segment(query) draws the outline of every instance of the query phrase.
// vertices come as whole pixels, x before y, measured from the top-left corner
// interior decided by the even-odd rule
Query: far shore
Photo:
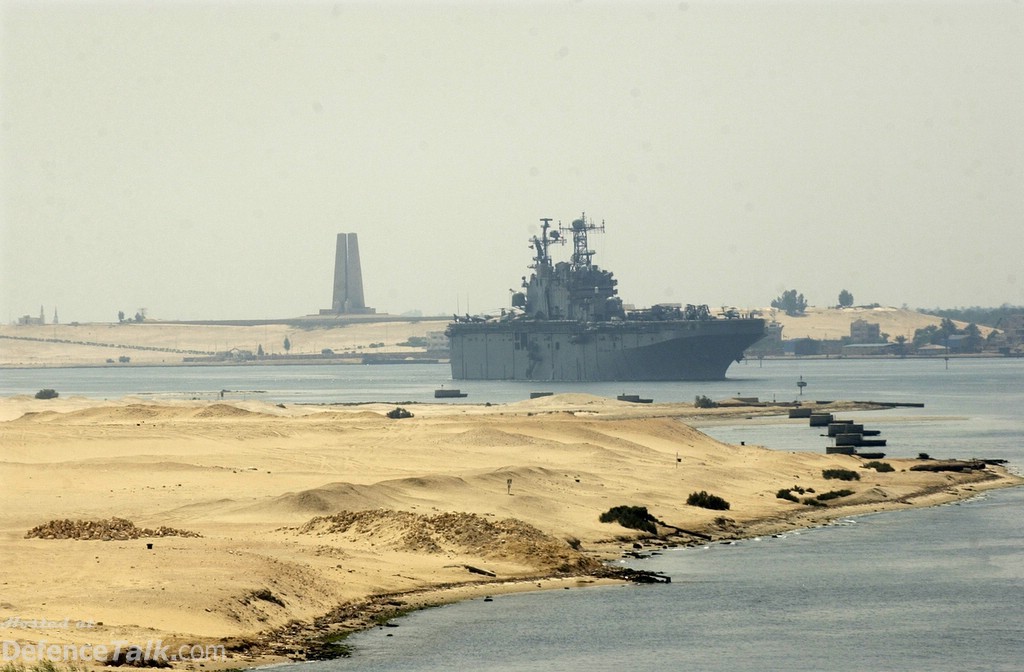
[[[308,355],[278,355],[271,357],[255,357],[251,359],[211,358],[204,361],[165,361],[111,362],[62,360],[50,363],[28,362],[10,362],[0,363],[0,369],[60,369],[91,368],[129,369],[184,367],[224,367],[299,366],[399,366],[419,364],[439,364],[447,367],[448,361],[444,353],[427,354],[420,352],[393,355],[391,359],[373,362],[374,354],[353,352],[347,352],[323,357]],[[945,360],[975,360],[979,359],[1012,360],[1024,357],[1024,353],[1008,355],[986,352],[965,354],[955,353],[940,355],[929,354],[919,355],[772,355],[747,359],[748,366],[760,361],[850,361],[873,360],[889,361],[910,360],[940,361]]]
[[[443,334],[448,321],[448,316],[403,316],[378,314],[358,316],[308,316],[295,318],[248,320],[169,321],[153,320],[100,323],[30,324],[0,324],[0,368],[37,368],[103,366],[126,367],[155,366],[313,364],[363,363],[364,358],[399,357],[445,359],[442,349],[430,351],[423,343],[439,348],[444,344]],[[911,342],[917,329],[940,324],[941,318],[902,308],[866,307],[848,308],[809,308],[803,316],[791,316],[764,308],[763,315],[772,316],[782,325],[784,339],[808,338],[834,341],[850,335],[851,324],[859,319],[875,324],[893,340],[902,337]],[[851,356],[803,355],[781,359],[900,359],[900,355],[861,355]],[[218,362],[185,362],[185,357],[224,357]],[[945,353],[912,357],[943,359]],[[335,354],[330,357],[320,357],[325,350]],[[949,353],[949,357],[975,356]],[[978,356],[1000,357],[989,352]],[[983,336],[991,329],[983,327]]]
[[[854,456],[772,450],[720,443],[688,425],[758,416],[766,422],[802,422],[785,418],[787,406],[698,409],[689,404],[634,404],[582,394],[561,394],[507,404],[416,404],[411,419],[387,418],[394,405],[278,405],[255,401],[178,401],[0,398],[0,479],[5,485],[0,521],[0,563],[7,575],[0,615],[0,639],[25,644],[38,640],[82,646],[115,641],[222,645],[230,657],[202,661],[205,669],[249,667],[340,654],[344,634],[374,626],[414,608],[513,591],[582,587],[622,580],[607,567],[624,553],[757,536],[820,525],[840,517],[934,505],[972,497],[988,489],[1021,485],[1024,481],[997,464],[950,463],[960,471],[916,471],[921,459],[885,459],[893,471],[878,471]],[[615,506],[645,507],[658,522],[655,535],[598,519]],[[67,619],[92,625],[44,632],[9,626],[11,619]],[[726,511],[687,505],[688,493],[709,492],[730,503]],[[788,489],[805,499],[845,488],[853,492],[813,506],[777,497]],[[858,480],[838,481],[824,477],[833,468],[856,474]],[[851,402],[833,402],[826,408],[841,411],[867,408]],[[198,668],[194,661],[173,663],[181,669]]]

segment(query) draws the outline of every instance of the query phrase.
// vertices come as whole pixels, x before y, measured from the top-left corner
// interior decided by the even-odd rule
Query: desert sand
[[[129,357],[131,365],[182,365],[184,357],[207,356],[220,352],[244,350],[256,353],[261,346],[266,355],[311,355],[328,348],[338,353],[373,354],[422,352],[423,348],[401,346],[412,336],[426,337],[428,332],[443,331],[447,323],[442,319],[421,321],[327,322],[315,327],[315,322],[303,327],[283,323],[252,326],[179,324],[154,321],[143,322],[30,325],[0,325],[0,367],[103,366],[109,359],[116,363],[122,357]],[[284,342],[287,337],[290,348],[285,351]]]
[[[874,307],[825,308],[817,307],[808,307],[804,315],[790,316],[781,311],[767,310],[763,315],[783,324],[783,339],[810,338],[821,340],[835,340],[850,336],[850,325],[858,320],[879,324],[880,333],[889,335],[890,342],[894,342],[898,336],[903,336],[910,342],[916,330],[941,324],[941,318],[904,308],[886,307]],[[989,327],[980,326],[979,329],[985,337],[993,330]],[[953,321],[958,328],[965,328],[968,323]]]
[[[854,457],[726,445],[703,434],[684,421],[736,413],[778,418],[784,408],[698,410],[687,404],[636,405],[585,395],[559,395],[504,405],[410,405],[413,418],[388,419],[392,405],[284,406],[255,402],[232,403],[0,398],[0,481],[2,485],[0,639],[27,647],[38,641],[85,646],[161,641],[166,645],[223,646],[228,658],[174,663],[183,668],[246,667],[318,655],[323,636],[370,626],[404,609],[513,590],[578,587],[604,580],[603,564],[639,544],[690,543],[766,534],[866,512],[935,504],[1022,482],[996,466],[962,473],[909,471],[916,460],[887,459],[896,470],[879,474]],[[600,523],[600,514],[617,505],[645,506],[661,523],[661,541],[614,523]],[[847,487],[855,492],[817,508],[776,498],[777,490],[796,486],[822,493]],[[687,506],[687,494],[704,489],[731,504],[727,512]],[[860,481],[825,480],[821,472],[829,467],[856,470]],[[114,530],[95,527],[114,518]]]

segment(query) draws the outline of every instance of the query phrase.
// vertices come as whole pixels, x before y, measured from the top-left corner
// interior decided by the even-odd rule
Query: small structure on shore
[[[468,394],[463,392],[459,389],[447,389],[443,387],[434,390],[434,398],[463,398],[468,396]]]
[[[876,436],[880,434],[880,430],[866,430],[863,424],[855,423],[851,420],[837,420],[830,414],[812,414],[809,421],[811,426],[827,426],[826,436],[834,440],[834,445],[826,446],[826,454],[844,454],[877,459],[884,457],[884,453],[859,454],[856,449],[860,447],[882,447],[887,445],[886,439],[874,439],[864,438],[868,436]],[[828,416],[828,422],[824,423],[824,416]]]

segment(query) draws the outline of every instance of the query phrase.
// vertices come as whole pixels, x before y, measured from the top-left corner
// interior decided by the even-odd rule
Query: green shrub
[[[849,481],[856,480],[860,480],[860,475],[854,471],[846,469],[826,469],[821,473],[825,479],[835,479]]]
[[[393,419],[398,419],[409,418],[414,417],[412,413],[401,407],[397,407],[386,414],[387,417]]]
[[[714,408],[718,407],[718,404],[705,395],[696,395],[694,405],[697,408]]]
[[[599,521],[603,523],[616,522],[622,526],[627,528],[641,530],[653,534],[657,533],[656,525],[657,519],[650,514],[646,507],[622,505],[613,508],[600,515]]]
[[[896,470],[888,463],[881,462],[877,461],[872,461],[865,464],[865,468],[874,469],[878,472],[892,472]]]
[[[688,505],[715,510],[730,510],[730,504],[722,498],[704,491],[691,493],[688,497],[686,502]]]
[[[799,502],[799,499],[792,493],[791,489],[784,488],[777,491],[776,496],[777,498],[784,499],[794,502]]]
[[[38,391],[35,395],[35,399],[50,399],[57,398],[60,394],[53,389],[47,388]]]
[[[810,506],[823,507],[827,505],[820,501],[816,498],[812,497],[813,498],[807,498],[803,500],[803,504]]]
[[[830,491],[817,495],[817,499],[820,501],[825,501],[842,497],[845,497],[855,493],[854,491],[847,489],[842,489],[840,490]]]

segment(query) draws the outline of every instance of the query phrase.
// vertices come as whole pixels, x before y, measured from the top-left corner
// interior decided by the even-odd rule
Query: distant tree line
[[[133,318],[128,318],[124,311],[118,311],[118,322],[120,323],[133,322],[140,323],[145,321],[146,317],[146,308],[141,308],[136,313]]]
[[[803,294],[794,289],[790,289],[785,291],[771,302],[771,307],[782,310],[788,315],[793,316],[797,316],[805,314],[808,304]],[[854,304],[854,297],[852,293],[845,289],[839,291],[838,300],[838,307],[852,307]]]
[[[1000,321],[1006,317],[1024,312],[1024,307],[1007,304],[1003,304],[997,308],[985,307],[971,307],[943,309],[938,308],[930,309],[918,309],[919,312],[962,322],[973,323],[994,328],[999,326]]]
[[[948,345],[949,336],[961,335],[966,337],[959,351],[972,353],[981,352],[985,344],[985,340],[976,324],[972,322],[962,329],[957,328],[950,318],[942,318],[940,325],[930,325],[916,330],[912,342],[915,349],[931,344],[944,346]]]

